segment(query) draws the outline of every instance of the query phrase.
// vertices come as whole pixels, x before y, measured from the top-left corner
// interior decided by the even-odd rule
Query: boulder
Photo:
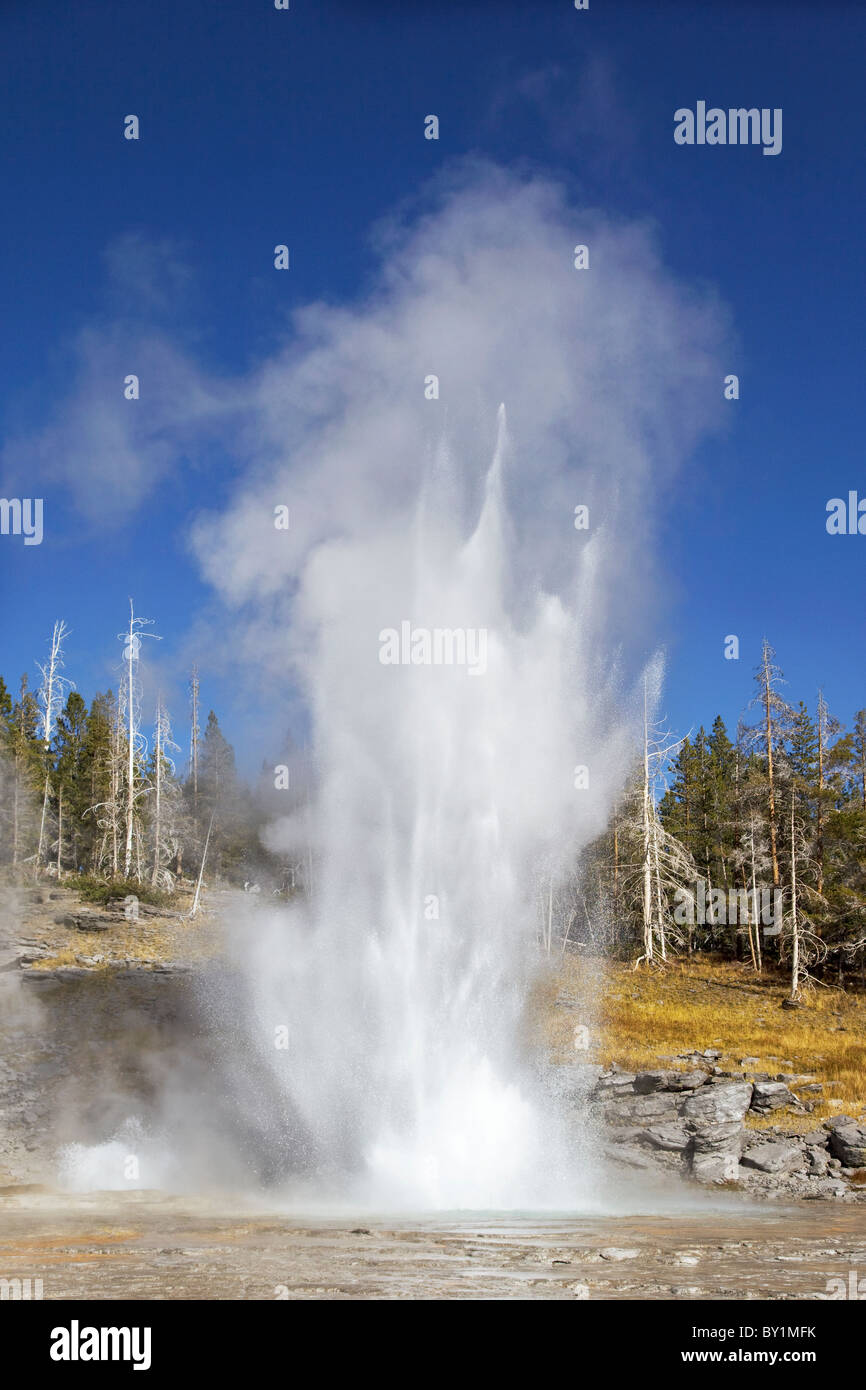
[[[796,1098],[784,1082],[774,1081],[755,1081],[751,1103],[751,1109],[760,1114],[765,1114],[788,1105],[797,1105]]]
[[[804,1150],[797,1143],[781,1141],[760,1144],[744,1154],[741,1161],[743,1165],[765,1173],[787,1173],[804,1166]]]
[[[736,1155],[738,1159],[743,1147],[745,1130],[740,1121],[726,1121],[719,1123],[702,1124],[694,1130],[692,1137],[692,1151],[695,1155],[712,1153],[717,1154],[728,1153]]]
[[[603,1108],[604,1119],[609,1124],[630,1124],[640,1123],[645,1125],[654,1121],[668,1121],[676,1118],[683,1103],[680,1097],[671,1092],[657,1092],[652,1094],[639,1096],[627,1095],[607,1099]]]
[[[753,1088],[751,1083],[723,1081],[704,1086],[687,1096],[682,1104],[681,1114],[684,1119],[706,1124],[718,1124],[743,1120],[751,1101]]]
[[[663,1151],[674,1152],[683,1152],[689,1147],[692,1137],[683,1123],[675,1121],[670,1123],[651,1127],[640,1132],[639,1140],[653,1148]]]
[[[595,1087],[594,1096],[600,1098],[611,1095],[628,1094],[633,1094],[634,1090],[635,1074],[617,1071],[612,1073],[604,1074],[599,1077]]]
[[[689,1071],[673,1073],[675,1079],[671,1084],[670,1090],[678,1091],[690,1091],[695,1090],[704,1085],[708,1078],[708,1072],[698,1069],[694,1069]]]
[[[72,913],[62,914],[55,919],[58,924],[80,931],[101,931],[108,930],[110,923],[109,919],[102,914],[94,911],[83,910]]]
[[[828,1140],[828,1133],[824,1130],[815,1130],[801,1136],[802,1141],[808,1149],[817,1148],[825,1148]]]
[[[720,1183],[737,1181],[739,1176],[738,1155],[728,1152],[720,1153],[696,1154],[692,1156],[691,1165],[692,1176],[700,1183]]]
[[[852,1121],[846,1127],[835,1123],[831,1129],[829,1145],[832,1153],[841,1163],[843,1167],[853,1169],[866,1167],[866,1129]]]
[[[634,1093],[640,1095],[644,1095],[659,1091],[673,1089],[673,1084],[678,1074],[672,1070],[660,1070],[638,1073],[634,1079]]]

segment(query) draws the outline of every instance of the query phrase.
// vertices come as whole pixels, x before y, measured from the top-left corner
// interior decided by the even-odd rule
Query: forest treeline
[[[148,718],[142,709],[139,667],[143,623],[131,613],[118,689],[97,693],[88,704],[64,673],[65,623],[55,624],[36,686],[25,673],[12,690],[0,676],[0,864],[63,876],[72,873],[91,876],[152,896],[171,891],[183,876],[196,878],[206,853],[207,873],[233,882],[254,875],[264,855],[257,838],[262,815],[255,807],[253,793],[237,775],[234,752],[211,709],[201,729],[199,679],[193,670],[189,685],[189,742],[183,752],[173,738],[169,712],[158,696]]]
[[[755,672],[754,698],[732,738],[721,716],[676,743],[645,719],[643,755],[605,834],[592,846],[582,867],[582,904],[570,903],[577,936],[604,935],[607,949],[642,962],[663,960],[673,953],[710,949],[750,960],[758,971],[768,959],[790,971],[792,1000],[810,980],[863,980],[866,957],[866,709],[857,710],[846,728],[829,708],[821,691],[813,705],[788,703],[782,696],[783,674],[767,641]]]
[[[605,829],[566,876],[538,869],[539,935],[547,952],[577,947],[650,965],[705,949],[749,961],[758,972],[768,963],[790,971],[792,1001],[811,980],[866,983],[866,709],[859,709],[844,727],[819,692],[814,705],[786,703],[773,649],[765,642],[755,676],[754,698],[732,737],[721,717],[676,741],[644,716],[643,746],[637,751],[632,775]],[[288,769],[264,768],[258,786],[250,787],[237,776],[234,753],[211,709],[201,730],[199,676],[189,676],[188,739],[180,752],[162,699],[143,717],[138,660],[147,625],[130,610],[118,689],[96,694],[88,705],[64,673],[65,624],[55,623],[36,687],[24,675],[13,690],[0,677],[0,862],[22,872],[88,875],[142,894],[172,891],[180,878],[195,879],[206,863],[208,877],[235,883],[261,878],[268,891],[288,896],[312,882],[312,855],[307,843],[284,863],[263,849],[260,833],[277,809],[284,814]]]

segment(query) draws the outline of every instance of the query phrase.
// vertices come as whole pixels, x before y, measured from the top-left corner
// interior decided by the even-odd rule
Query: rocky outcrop
[[[806,1156],[802,1145],[789,1141],[759,1143],[745,1154],[742,1161],[744,1165],[766,1173],[787,1172],[805,1167]]]
[[[754,1082],[751,1107],[757,1114],[766,1114],[790,1105],[798,1106],[799,1102],[784,1081],[768,1081]]]
[[[858,1124],[851,1116],[838,1116],[829,1123],[830,1135],[830,1151],[846,1168],[866,1168],[866,1127]]]
[[[866,1200],[866,1126],[851,1116],[840,1116],[805,1133],[786,1130],[780,1125],[760,1129],[748,1128],[746,1117],[804,1113],[807,1108],[787,1083],[798,1081],[792,1073],[776,1078],[724,1074],[715,1064],[718,1055],[695,1053],[681,1059],[693,1065],[682,1071],[671,1068],[632,1073],[615,1068],[588,1070],[583,1083],[570,1088],[575,1099],[588,1104],[602,1131],[605,1152],[612,1163],[631,1169],[674,1173],[702,1184],[728,1184],[763,1197]]]
[[[741,1122],[750,1106],[753,1092],[752,1083],[717,1081],[688,1096],[682,1107],[683,1117],[700,1125]]]

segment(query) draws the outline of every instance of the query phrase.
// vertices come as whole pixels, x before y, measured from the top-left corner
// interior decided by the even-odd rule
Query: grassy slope
[[[781,1006],[789,991],[789,982],[768,971],[758,978],[749,967],[720,959],[701,957],[669,961],[663,972],[634,971],[627,965],[609,963],[604,967],[569,956],[545,989],[547,1036],[557,1060],[574,1060],[574,1023],[583,1021],[580,1006],[556,1007],[556,998],[583,1002],[590,1042],[583,1058],[608,1065],[613,1061],[630,1070],[686,1065],[672,1060],[680,1052],[716,1048],[722,1053],[716,1064],[726,1071],[811,1074],[824,1085],[824,1097],[801,1096],[816,1101],[812,1115],[802,1117],[802,1128],[810,1129],[813,1120],[841,1112],[859,1114],[866,1106],[866,996],[820,986],[808,992],[803,1008],[788,1011]],[[753,1121],[757,1126],[778,1122],[774,1117]],[[742,1059],[758,1059],[742,1067]]]

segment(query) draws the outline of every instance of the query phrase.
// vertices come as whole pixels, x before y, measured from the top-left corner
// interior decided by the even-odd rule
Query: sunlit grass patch
[[[557,1061],[575,1060],[574,1025],[581,1013],[580,1005],[566,1010],[555,1005],[556,997],[581,999],[590,1037],[584,1060],[636,1070],[687,1066],[675,1058],[686,1052],[718,1049],[716,1064],[726,1071],[805,1074],[824,1086],[824,1094],[802,1091],[802,1098],[815,1104],[807,1123],[838,1112],[842,1108],[866,1108],[866,996],[820,986],[807,992],[802,1008],[790,1010],[781,1007],[790,990],[786,979],[768,970],[760,978],[745,964],[704,956],[670,961],[663,970],[634,972],[627,964],[592,962],[568,956],[543,987],[549,1045]]]

